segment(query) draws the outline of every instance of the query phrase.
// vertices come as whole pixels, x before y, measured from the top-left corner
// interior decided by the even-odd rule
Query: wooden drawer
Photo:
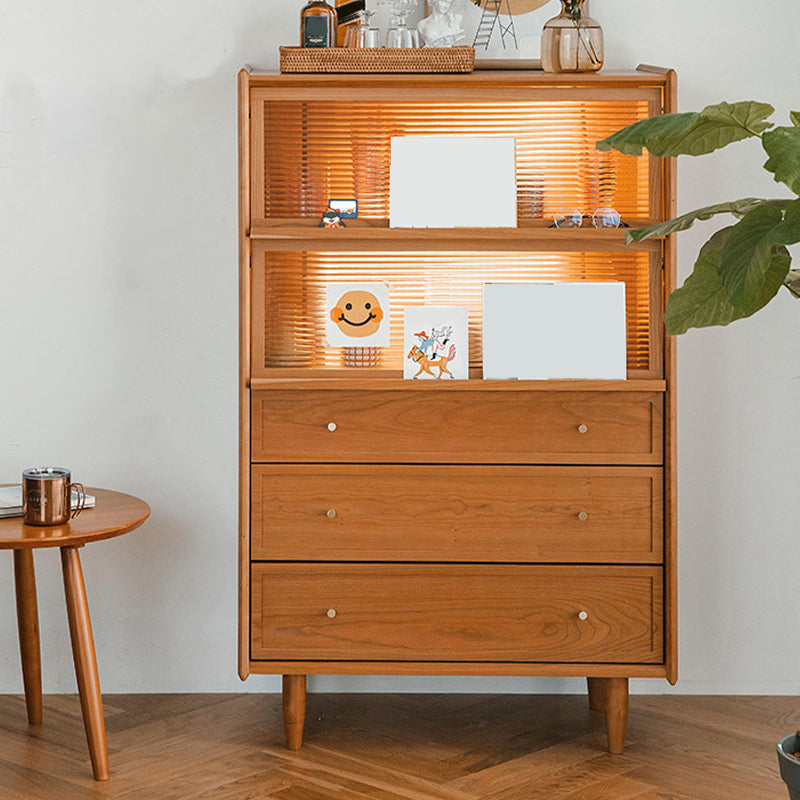
[[[514,662],[567,662],[659,663],[663,657],[662,614],[662,570],[655,567],[476,565],[385,565],[271,564],[252,564],[252,608],[251,653],[255,660],[350,660]]]
[[[662,460],[662,394],[648,392],[516,391],[477,390],[457,391],[443,388],[426,391],[382,390],[294,390],[272,389],[252,392],[252,460],[258,462],[344,462],[580,463],[659,464]]]
[[[324,561],[429,561],[598,562],[661,563],[663,556],[663,476],[661,468],[631,467],[571,467],[435,466],[261,465],[252,468],[251,555],[253,559]]]

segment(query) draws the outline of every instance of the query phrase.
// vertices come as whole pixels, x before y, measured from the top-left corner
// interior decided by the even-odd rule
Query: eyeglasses
[[[582,223],[584,219],[591,219],[595,229],[608,228],[629,227],[628,224],[622,221],[619,212],[612,208],[599,208],[591,215],[584,215],[577,209],[568,214],[564,215],[554,216],[553,224],[549,227],[564,228],[572,228],[581,227]]]

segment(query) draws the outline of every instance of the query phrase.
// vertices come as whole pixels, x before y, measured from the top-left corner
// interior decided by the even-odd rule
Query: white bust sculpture
[[[461,27],[462,15],[450,12],[454,0],[431,0],[431,14],[420,21],[417,25],[417,29],[424,40],[425,47],[450,47],[465,36],[465,32]]]

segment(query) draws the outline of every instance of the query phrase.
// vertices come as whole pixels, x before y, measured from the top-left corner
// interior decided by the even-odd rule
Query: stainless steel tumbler
[[[85,490],[82,484],[71,482],[71,471],[61,468],[46,467],[26,469],[22,474],[23,511],[25,524],[44,526],[63,524],[83,510],[85,503]],[[74,490],[79,497],[74,514],[71,508],[71,495]]]

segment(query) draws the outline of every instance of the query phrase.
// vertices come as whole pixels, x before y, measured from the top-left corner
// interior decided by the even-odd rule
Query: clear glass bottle
[[[309,48],[332,47],[336,45],[337,22],[337,11],[324,0],[311,0],[302,8],[300,16],[300,46]]]
[[[545,71],[557,73],[578,72],[590,72],[599,70],[603,64],[603,32],[598,22],[582,13],[584,0],[561,0],[562,10],[560,14],[545,23],[541,41],[541,53],[542,67]]]

